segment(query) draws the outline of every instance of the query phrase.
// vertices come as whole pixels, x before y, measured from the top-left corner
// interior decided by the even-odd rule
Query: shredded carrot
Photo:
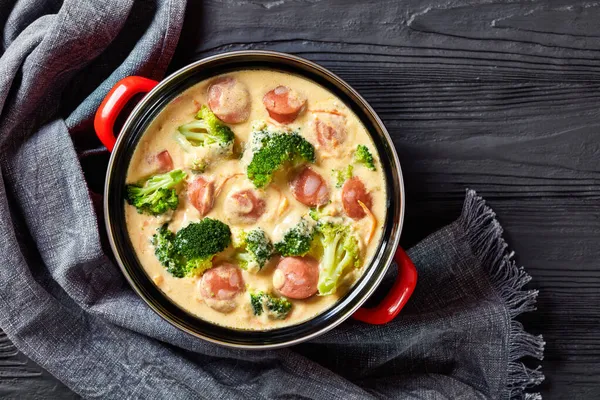
[[[245,174],[241,173],[237,173],[229,176],[225,179],[217,189],[215,192],[215,197],[218,197],[221,191],[225,185],[229,180],[238,176],[241,176]]]
[[[195,106],[196,107],[195,112],[197,113],[201,108],[201,104],[195,99],[194,98],[193,103]]]
[[[282,198],[280,199],[280,203],[278,207],[277,214],[279,216],[281,216],[286,209],[288,208],[289,203],[288,198],[282,195]]]
[[[278,202],[278,206],[274,211],[272,214],[271,218],[275,217],[275,215],[279,216],[284,212],[288,205],[288,201],[279,188],[275,186],[271,186],[274,190],[278,192],[279,197]]]
[[[325,113],[342,116],[345,116],[345,114],[339,111],[335,110],[324,110],[318,109],[316,110],[309,110],[309,112],[316,113]]]
[[[357,201],[371,222],[371,225],[369,233],[367,236],[366,241],[367,245],[369,244],[373,237],[377,224],[377,220],[376,218],[372,213],[371,211],[362,201],[358,200]]]
[[[163,283],[164,279],[162,275],[156,275],[152,277],[153,282],[157,285],[159,285]]]

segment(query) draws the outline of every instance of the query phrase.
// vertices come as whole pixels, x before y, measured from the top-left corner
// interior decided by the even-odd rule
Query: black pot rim
[[[391,263],[400,238],[405,212],[405,194],[401,167],[393,142],[383,123],[369,104],[350,85],[322,66],[297,56],[273,51],[249,50],[223,53],[205,58],[190,64],[166,77],[135,106],[122,127],[109,161],[104,192],[104,211],[106,227],[111,247],[121,270],[134,291],[160,316],[176,327],[199,338],[228,347],[247,349],[270,349],[291,346],[318,336],[332,329],[350,317],[369,297],[379,285]],[[330,308],[307,321],[288,327],[265,331],[247,331],[223,327],[201,319],[189,313],[173,303],[152,283],[137,259],[127,237],[123,238],[124,216],[118,213],[125,206],[121,192],[124,181],[123,165],[128,165],[131,154],[149,121],[177,94],[193,85],[195,76],[211,68],[221,72],[210,73],[202,79],[232,70],[248,68],[263,68],[287,71],[315,81],[342,98],[367,128],[377,147],[386,178],[388,209],[384,230],[384,235],[375,256],[362,275],[346,295]],[[177,92],[178,86],[186,86]]]

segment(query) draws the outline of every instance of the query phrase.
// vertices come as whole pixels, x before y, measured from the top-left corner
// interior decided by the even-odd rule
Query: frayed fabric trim
[[[522,313],[536,310],[535,303],[538,294],[538,290],[522,290],[531,279],[522,267],[518,267],[513,259],[514,252],[509,251],[506,243],[502,237],[503,230],[496,218],[496,214],[474,190],[467,190],[465,202],[459,222],[467,234],[467,238],[475,255],[489,271],[491,283],[506,305],[511,321],[509,340],[509,353],[508,374],[503,398],[511,400],[540,400],[542,396],[538,393],[526,393],[526,390],[538,385],[545,379],[540,367],[532,369],[525,366],[519,359],[528,356],[542,361],[545,343],[541,335],[536,336],[526,332],[522,324],[513,319]]]

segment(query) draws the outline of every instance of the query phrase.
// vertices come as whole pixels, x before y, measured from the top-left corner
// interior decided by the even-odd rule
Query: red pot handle
[[[108,93],[97,110],[94,121],[94,127],[97,135],[100,140],[109,151],[112,151],[116,142],[116,136],[114,132],[114,124],[119,114],[127,103],[134,95],[151,91],[159,82],[147,78],[136,76],[130,76],[119,81],[115,85]]]
[[[357,320],[371,324],[384,324],[393,320],[398,314],[408,301],[415,288],[417,280],[417,272],[415,266],[404,250],[398,247],[394,257],[398,267],[398,275],[390,291],[378,306],[371,308],[360,308],[354,313],[352,317]]]

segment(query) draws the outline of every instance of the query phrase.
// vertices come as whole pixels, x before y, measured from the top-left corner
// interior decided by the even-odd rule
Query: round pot
[[[240,348],[273,348],[293,345],[324,333],[350,317],[371,324],[383,324],[392,320],[407,302],[416,284],[416,269],[404,251],[398,245],[404,217],[404,189],[401,168],[393,143],[383,123],[365,100],[348,84],[326,69],[312,62],[292,55],[267,51],[239,51],[212,56],[188,65],[159,82],[141,77],[127,77],[117,83],[107,95],[97,111],[94,123],[97,134],[104,145],[112,152],[107,172],[104,196],[105,221],[111,246],[120,267],[134,290],[152,309],[169,322],[184,331],[203,339],[223,345]],[[360,119],[370,133],[377,148],[385,175],[388,195],[387,204],[388,209],[382,239],[370,264],[348,293],[329,309],[309,320],[296,325],[265,331],[239,330],[216,325],[193,315],[175,304],[155,286],[137,259],[126,230],[124,192],[127,169],[136,145],[149,124],[168,103],[189,87],[209,77],[241,69],[272,69],[303,76],[323,86],[339,97]],[[373,309],[360,308],[378,286],[393,260],[398,264],[398,275],[393,287],[380,304]],[[113,130],[115,122],[128,101],[141,92],[146,94],[128,116],[117,138]]]

